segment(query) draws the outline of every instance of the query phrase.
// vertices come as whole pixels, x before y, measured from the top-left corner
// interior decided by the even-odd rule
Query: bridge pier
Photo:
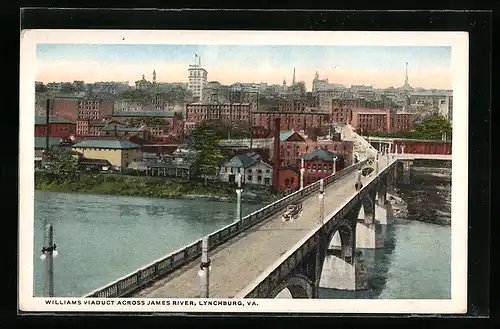
[[[367,289],[367,275],[361,251],[356,251],[354,258],[350,257],[342,257],[342,251],[339,249],[329,249],[324,261],[319,287],[328,289],[347,290],[362,290]]]

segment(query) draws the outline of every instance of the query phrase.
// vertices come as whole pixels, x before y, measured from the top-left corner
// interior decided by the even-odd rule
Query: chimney
[[[273,158],[273,175],[272,184],[275,188],[279,188],[279,180],[280,158],[280,118],[275,118],[274,121],[274,135]]]

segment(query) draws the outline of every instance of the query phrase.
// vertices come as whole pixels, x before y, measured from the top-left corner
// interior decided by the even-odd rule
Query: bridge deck
[[[210,297],[217,298],[232,298],[257,278],[260,274],[297,243],[309,232],[318,225],[318,199],[317,194],[303,201],[303,212],[301,216],[292,222],[282,222],[280,213],[253,227],[218,247],[210,253],[211,264],[210,279],[209,285]],[[144,298],[196,298],[200,296],[200,278],[198,274],[200,261],[197,260],[134,294],[133,297]],[[329,214],[342,204],[355,193],[354,185],[357,179],[357,172],[353,173],[325,188],[325,215]],[[379,165],[380,170],[387,165],[386,157],[381,157]],[[372,178],[362,178],[364,183]]]

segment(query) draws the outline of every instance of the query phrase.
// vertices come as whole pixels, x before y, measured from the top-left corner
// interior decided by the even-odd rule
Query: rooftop
[[[140,146],[131,142],[127,140],[88,140],[78,143],[74,144],[72,148],[94,148],[115,149],[133,149],[140,148]]]
[[[342,156],[338,154],[329,151],[325,149],[320,149],[308,154],[307,154],[302,157],[302,159],[306,161],[311,160],[318,159],[326,161],[333,161],[333,159],[337,160],[342,158]]]
[[[117,117],[174,117],[174,112],[170,112],[152,111],[143,112],[139,111],[124,111],[120,112],[114,112],[112,116]]]
[[[72,124],[74,123],[70,121],[62,118],[50,116],[49,119],[49,123],[57,123],[62,124],[64,123],[68,124]],[[44,116],[36,116],[35,119],[35,124],[38,125],[42,125],[46,124],[47,120],[48,119]]]

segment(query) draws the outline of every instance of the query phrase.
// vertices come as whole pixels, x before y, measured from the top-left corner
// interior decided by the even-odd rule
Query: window
[[[238,166],[237,171],[237,173],[240,173],[240,168]]]
[[[262,170],[260,169],[256,171],[260,174],[262,173]]]
[[[266,185],[270,185],[271,184],[270,179],[271,178],[264,178],[264,184]]]
[[[310,172],[311,171],[311,167],[308,163],[307,168],[307,172]]]
[[[285,184],[287,187],[290,183],[289,179],[287,177],[285,180]]]
[[[314,163],[312,166],[312,170],[313,172],[316,171],[316,166]]]
[[[248,175],[247,178],[248,181],[252,181],[253,178],[252,175]]]
[[[295,183],[294,182],[294,177],[291,177],[290,180],[291,184]]]
[[[271,171],[272,170],[268,169],[267,168],[266,173],[270,173]]]
[[[233,167],[230,168],[230,173],[233,173]]]
[[[252,169],[248,169],[248,173],[251,174],[252,173]]]

